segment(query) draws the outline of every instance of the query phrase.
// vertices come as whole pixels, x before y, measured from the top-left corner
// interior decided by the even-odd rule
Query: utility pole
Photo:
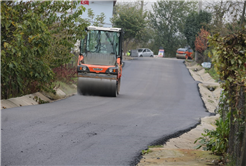
[[[242,14],[240,26],[242,27],[244,19],[245,11],[246,5],[246,1],[244,1],[243,13]]]
[[[202,12],[202,0],[198,0],[198,12],[199,14],[201,10]],[[195,49],[195,62],[197,62],[198,58],[198,53]]]
[[[202,0],[199,0],[198,3],[198,14],[202,9]]]
[[[143,8],[144,2],[145,1],[141,0],[141,15],[143,15]]]

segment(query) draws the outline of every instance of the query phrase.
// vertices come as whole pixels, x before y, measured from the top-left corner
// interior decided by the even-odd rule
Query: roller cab
[[[86,28],[87,32],[85,39],[81,39],[80,44],[80,54],[78,58],[77,72],[78,78],[78,93],[84,95],[92,95],[111,96],[115,97],[119,94],[120,88],[120,83],[122,72],[122,46],[123,34],[121,28],[106,28],[100,27],[90,26]]]

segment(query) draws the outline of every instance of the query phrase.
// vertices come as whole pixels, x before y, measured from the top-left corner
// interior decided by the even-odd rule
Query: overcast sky
[[[146,10],[150,10],[153,8],[151,6],[158,0],[144,0],[144,9]],[[211,2],[209,3],[213,2],[217,2],[219,0],[192,0],[195,1],[201,1],[202,3],[203,8],[205,6],[207,2]],[[117,3],[124,3],[137,2],[137,0],[117,0]]]
[[[144,2],[144,10],[152,11],[152,5],[156,2],[161,0],[143,0]],[[207,5],[210,4],[210,5],[214,3],[214,2],[218,2],[222,0],[186,0],[184,1],[202,1],[202,9],[205,10]],[[231,15],[228,13],[227,12],[224,16],[225,21],[229,22],[232,21],[232,17],[233,19],[232,15]],[[132,2],[140,1],[142,0],[117,0],[117,3]],[[169,0],[172,1],[179,1],[177,0]],[[231,1],[236,1],[234,0],[228,0]],[[240,14],[237,16],[240,17]],[[223,0],[223,1],[227,1],[225,0]],[[242,2],[244,1],[242,0],[241,0]],[[242,5],[243,7],[243,4]]]
[[[158,0],[143,0],[144,2],[144,9],[146,10],[150,10],[153,8],[151,7],[153,3],[157,1]],[[142,0],[117,0],[117,3],[129,2],[133,2],[140,1]]]

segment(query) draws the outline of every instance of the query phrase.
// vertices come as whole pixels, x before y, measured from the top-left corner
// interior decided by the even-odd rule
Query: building
[[[82,0],[80,4],[78,4],[76,8],[80,7],[81,5],[85,7],[86,9],[86,11],[82,14],[82,18],[84,19],[88,18],[87,12],[90,7],[93,11],[95,15],[99,15],[103,12],[104,13],[106,17],[104,23],[105,21],[104,27],[112,27],[112,23],[110,22],[110,18],[114,17],[113,16],[113,9],[116,3],[116,0],[104,0],[106,1],[100,0]],[[93,24],[93,21],[90,22]]]
[[[103,12],[105,15],[105,21],[104,19],[105,25],[104,23],[103,27],[113,27],[111,21],[110,23],[110,18],[114,17],[113,16],[113,9],[116,3],[116,0],[82,0],[77,6],[75,10],[82,5],[82,6],[86,8],[85,12],[83,13],[81,17],[84,19],[89,19],[87,13],[88,13],[88,9],[90,8],[92,9],[95,16],[98,15],[99,15]],[[77,41],[74,48],[73,48],[75,52],[79,52],[79,46],[80,42],[78,41]],[[93,24],[93,21],[91,21],[91,24]]]

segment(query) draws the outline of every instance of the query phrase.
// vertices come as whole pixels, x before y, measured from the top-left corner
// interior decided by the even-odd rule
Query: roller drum
[[[79,77],[78,80],[78,93],[82,95],[92,95],[109,96],[116,97],[117,95],[117,89],[118,91],[117,85],[117,81],[113,79],[92,78],[83,77]]]

